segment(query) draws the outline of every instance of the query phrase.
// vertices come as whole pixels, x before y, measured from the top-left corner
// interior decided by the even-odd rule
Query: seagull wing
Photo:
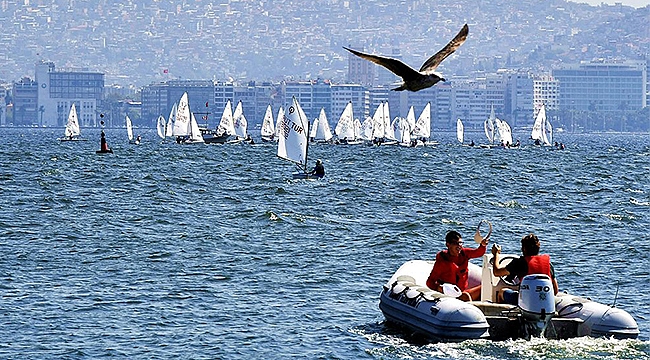
[[[465,24],[456,36],[442,49],[434,55],[429,58],[422,66],[419,71],[423,73],[428,73],[434,71],[439,65],[442,61],[450,55],[459,47],[463,44],[467,37],[469,29],[467,24]]]
[[[414,80],[422,75],[414,69],[397,59],[382,56],[366,54],[355,50],[344,47],[347,50],[355,55],[380,65],[386,68],[395,74],[399,76],[405,81]]]

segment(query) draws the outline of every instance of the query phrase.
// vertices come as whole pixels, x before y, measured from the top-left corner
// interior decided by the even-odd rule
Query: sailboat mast
[[[300,119],[303,124],[306,122],[306,133],[304,134],[308,135],[305,137],[306,143],[305,156],[303,170],[306,174],[307,172],[307,161],[308,157],[309,139],[309,120],[305,121],[301,116],[302,111],[298,111],[298,115]]]

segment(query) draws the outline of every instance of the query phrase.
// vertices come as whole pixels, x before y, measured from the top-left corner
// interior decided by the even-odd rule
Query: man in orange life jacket
[[[481,285],[468,289],[468,265],[469,259],[481,257],[485,253],[488,239],[483,239],[480,244],[476,249],[467,248],[463,247],[463,243],[461,235],[456,231],[452,230],[447,233],[446,238],[446,242],[447,250],[440,251],[436,256],[436,260],[432,270],[427,280],[426,284],[430,289],[443,292],[442,285],[446,283],[457,285],[462,292],[459,298],[464,301],[477,300],[480,296]]]
[[[531,233],[523,237],[521,241],[522,247],[522,256],[513,260],[505,266],[500,266],[498,258],[501,250],[499,246],[493,245],[491,251],[494,256],[493,274],[498,277],[507,276],[511,281],[516,275],[520,280],[527,275],[534,274],[545,274],[550,277],[553,285],[554,294],[558,294],[558,285],[553,266],[550,261],[550,256],[546,254],[539,255],[540,243],[537,236]],[[510,289],[505,289],[503,293],[503,302],[513,304],[517,304],[518,293]]]

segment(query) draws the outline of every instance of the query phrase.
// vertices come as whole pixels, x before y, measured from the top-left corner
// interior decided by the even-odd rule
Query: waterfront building
[[[214,84],[214,105],[212,108],[214,113],[210,117],[211,120],[208,121],[210,128],[216,128],[220,120],[227,102],[229,100],[231,101],[231,105],[233,110],[236,105],[235,100],[235,86],[233,82],[229,82],[216,81]]]
[[[32,79],[25,77],[19,81],[14,83],[12,88],[13,108],[13,126],[24,126],[43,125],[42,116],[39,117],[38,112],[38,83]]]
[[[306,116],[310,119],[318,116],[318,112],[320,109],[315,110],[312,90],[312,81],[284,81],[282,87],[284,94],[284,101],[285,111],[292,102],[292,98],[295,97],[298,101]]]
[[[521,71],[511,71],[499,71],[503,79],[503,84],[494,84],[498,91],[503,93],[490,100],[490,105],[494,104],[495,112],[499,118],[507,120],[513,131],[517,128],[532,129],[535,114],[533,105],[534,93],[534,78],[529,72]],[[513,139],[518,138],[513,133]]]
[[[647,87],[647,65],[645,61],[615,61],[603,60],[592,62],[584,62],[577,64],[571,64],[552,70],[552,76],[559,81],[559,108],[581,111],[618,112],[624,110],[639,110],[647,105],[646,97]]]
[[[551,123],[557,124],[559,119],[558,117],[559,103],[559,81],[551,76],[549,75],[542,75],[534,78],[533,83],[533,105],[534,111],[533,118],[535,118],[543,104],[547,113],[547,117],[551,116]]]
[[[34,120],[42,126],[62,126],[66,124],[70,108],[73,102],[77,108],[79,122],[81,127],[96,127],[100,125],[99,112],[102,105],[104,90],[104,74],[99,72],[92,72],[86,69],[76,69],[76,68],[57,70],[53,62],[41,61],[36,63],[35,81],[38,86],[37,96],[38,112],[38,118]]]
[[[310,115],[310,119],[312,120],[318,117],[321,109],[324,109],[326,115],[331,129],[333,128],[332,119],[333,119],[332,108],[332,100],[331,102],[332,92],[331,85],[329,80],[317,79],[312,86],[312,99],[313,103],[312,108],[312,112]]]
[[[354,118],[363,121],[367,116],[371,116],[370,111],[370,96],[367,88],[359,84],[333,84],[331,89],[332,95],[332,122],[335,126],[348,102],[352,101]]]
[[[205,125],[207,120],[203,117],[208,113],[213,113],[216,109],[213,105],[209,105],[214,102],[215,94],[215,88],[214,83],[210,80],[171,80],[161,83],[151,84],[142,88],[142,106],[141,125],[155,127],[158,116],[162,115],[167,119],[173,104],[179,101],[184,92],[187,92],[191,111],[194,113],[198,123]]]
[[[647,106],[647,61],[632,61],[600,60],[589,62],[582,62],[578,64],[569,64],[557,69],[552,69],[552,76],[559,81],[559,105],[560,113],[564,115],[565,125],[573,131],[600,131],[621,130],[626,127],[625,121],[621,122],[624,114],[636,112]]]
[[[8,90],[1,84],[0,85],[0,126],[6,126],[7,124],[7,118],[6,116],[7,112],[6,99],[8,94]]]
[[[504,114],[505,92],[505,79],[501,76],[491,75],[475,79],[457,80],[452,82],[451,91],[451,105],[452,115],[449,119],[449,129],[455,129],[455,122],[457,118],[462,119],[466,130],[472,129],[479,130],[483,130],[483,124],[490,114],[493,105],[496,116],[504,120],[507,120]]]

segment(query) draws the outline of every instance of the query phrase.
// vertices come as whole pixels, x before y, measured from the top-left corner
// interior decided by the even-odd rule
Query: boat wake
[[[484,339],[467,340],[460,342],[433,342],[423,341],[417,337],[408,336],[398,328],[391,326],[386,322],[363,325],[350,330],[350,332],[363,337],[375,346],[365,351],[376,358],[389,359],[500,359],[508,358],[529,359],[559,358],[564,359],[649,359],[650,342],[637,339],[621,339],[583,337],[560,340],[553,340],[542,338],[522,339],[499,341],[492,341]]]

